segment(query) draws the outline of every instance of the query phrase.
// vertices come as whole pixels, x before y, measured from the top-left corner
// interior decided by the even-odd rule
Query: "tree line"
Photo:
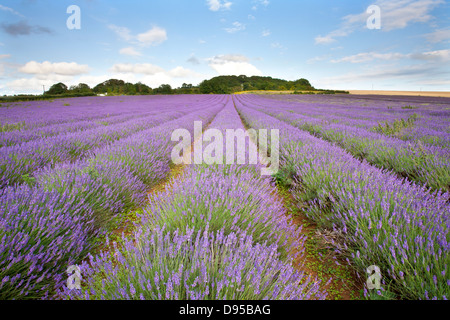
[[[228,94],[241,91],[264,90],[269,90],[282,91],[289,90],[293,91],[298,90],[303,90],[312,91],[316,90],[307,79],[302,78],[294,81],[289,81],[270,77],[254,76],[248,77],[244,75],[238,76],[221,76],[215,77],[209,80],[205,80],[199,84],[200,93],[219,93]]]
[[[324,93],[349,93],[344,91],[324,90],[315,89],[308,80],[303,78],[293,81],[291,81],[269,77],[255,76],[248,77],[244,75],[238,76],[218,76],[211,79],[202,81],[199,85],[195,86],[191,84],[183,83],[179,88],[173,88],[168,84],[163,84],[156,88],[152,88],[147,85],[140,82],[134,84],[116,79],[110,79],[98,84],[92,88],[83,82],[69,87],[61,82],[54,84],[42,95],[24,95],[6,96],[0,97],[0,101],[34,100],[58,98],[63,97],[72,97],[102,95],[143,95],[166,94],[229,94],[242,91],[263,90],[285,91],[286,90],[294,91],[294,93]]]
[[[163,84],[156,88],[152,88],[140,82],[134,84],[126,82],[122,80],[112,79],[102,82],[91,88],[86,84],[82,83],[68,88],[64,83],[58,83],[54,85],[47,91],[43,94],[51,95],[66,94],[87,94],[124,95],[166,94],[207,94],[211,93],[216,94],[228,94],[240,91],[259,90],[276,90],[280,91],[289,90],[316,90],[306,79],[301,79],[294,81],[290,81],[268,77],[255,76],[249,77],[242,75],[240,76],[220,76],[207,80],[202,81],[198,86],[184,83],[181,87],[173,88],[168,84]]]

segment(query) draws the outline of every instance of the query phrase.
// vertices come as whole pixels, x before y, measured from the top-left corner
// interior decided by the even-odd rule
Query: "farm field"
[[[0,299],[82,299],[209,300],[222,299],[245,300],[400,299],[447,299],[450,295],[450,98],[360,95],[337,95],[250,94],[228,95],[210,94],[206,95],[174,95],[85,97],[26,102],[2,103],[0,109]],[[198,120],[202,122],[204,132],[213,129],[224,136],[222,144],[239,149],[238,141],[227,137],[226,130],[279,130],[279,140],[272,135],[262,151],[260,137],[247,140],[244,163],[239,163],[238,153],[232,154],[233,163],[207,163],[177,164],[173,162],[173,151],[178,142],[172,134],[182,128],[192,137],[187,144],[192,154],[183,153],[183,159],[191,158],[198,148],[211,151],[211,139],[195,140]],[[252,148],[271,159],[279,153],[279,170],[270,176],[260,174],[268,164],[263,161],[249,163]],[[69,288],[67,268],[77,266],[81,276],[81,288]],[[374,267],[381,274],[379,287],[374,289],[367,286],[368,267]],[[214,159],[224,159],[229,153],[224,149],[214,149]]]

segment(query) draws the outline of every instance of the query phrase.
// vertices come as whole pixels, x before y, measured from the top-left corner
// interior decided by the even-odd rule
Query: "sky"
[[[93,0],[0,0],[0,95],[27,93],[38,94],[59,81],[69,86],[84,82],[92,87],[106,80],[113,78],[135,83],[139,81],[155,88],[162,84],[178,87],[185,83],[196,85],[202,81],[220,75],[258,75],[290,80],[307,78],[316,89],[375,90],[450,91],[450,2],[441,0],[380,0],[372,1],[338,0],[163,0],[137,1]]]

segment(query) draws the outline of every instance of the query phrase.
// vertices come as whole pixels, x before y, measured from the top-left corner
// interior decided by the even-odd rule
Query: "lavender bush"
[[[135,235],[135,239],[127,242],[123,250],[115,250],[113,262],[107,255],[97,256],[81,266],[83,277],[82,290],[70,290],[66,288],[60,293],[63,299],[127,300],[133,299],[138,300],[248,300],[271,299],[289,300],[306,299],[324,299],[326,294],[318,289],[318,282],[311,281],[310,277],[293,269],[291,265],[278,259],[276,245],[266,246],[254,243],[253,238],[247,234],[225,233],[223,229],[213,232],[208,230],[207,223],[204,229],[196,232],[188,228],[180,233],[178,229],[171,233],[159,228],[142,230]]]

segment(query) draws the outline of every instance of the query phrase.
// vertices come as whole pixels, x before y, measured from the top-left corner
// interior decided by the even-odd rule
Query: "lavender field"
[[[329,286],[333,279],[323,279],[308,264],[306,227],[295,219],[300,216],[314,225],[335,257],[333,263],[351,270],[353,290],[361,293],[353,299],[447,299],[450,295],[450,98],[341,95],[260,95],[246,94],[228,95],[210,94],[206,95],[170,95],[85,97],[26,102],[3,103],[0,107],[0,299],[81,299],[208,300],[221,299],[254,300],[264,299],[295,300],[335,298]],[[194,121],[202,121],[203,127],[225,133],[229,129],[279,129],[280,169],[274,176],[262,176],[259,171],[265,164],[207,164],[175,165],[170,157],[176,142],[170,138],[175,129],[185,128],[194,137]],[[382,274],[380,289],[367,288],[368,266],[377,266]],[[80,268],[81,288],[69,288],[67,268],[74,265]],[[296,209],[292,211],[280,195],[283,191]],[[225,141],[236,147],[237,141]]]

